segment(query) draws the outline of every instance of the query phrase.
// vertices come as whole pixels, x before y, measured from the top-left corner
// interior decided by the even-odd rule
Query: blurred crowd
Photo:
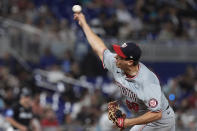
[[[23,101],[27,101],[27,108],[30,109],[33,115],[32,120],[33,130],[38,131],[56,131],[64,130],[75,131],[87,130],[94,131],[114,130],[111,123],[107,120],[106,107],[106,103],[121,96],[114,86],[113,81],[108,73],[102,69],[102,64],[90,49],[83,35],[73,20],[72,5],[79,4],[83,6],[83,11],[86,15],[88,21],[95,32],[103,38],[109,40],[114,41],[114,39],[139,40],[154,40],[167,41],[177,39],[192,41],[196,41],[197,31],[197,0],[81,0],[77,1],[71,0],[54,1],[50,0],[0,0],[0,14],[1,18],[12,20],[19,23],[14,24],[13,28],[8,28],[0,20],[0,37],[5,37],[9,36],[10,47],[15,50],[18,54],[5,53],[0,59],[0,130],[11,126],[5,120],[9,117],[13,117],[12,113],[15,105]],[[197,68],[189,65],[184,74],[173,78],[169,78],[168,82],[164,84],[162,88],[176,113],[177,131],[194,131],[197,127]],[[42,79],[33,73],[33,70],[38,68],[50,72],[59,72],[64,75],[76,79],[80,79],[94,83],[93,84],[94,89],[84,88],[78,85],[66,83],[61,81],[50,82],[46,80],[50,85],[56,86],[58,82],[61,82],[60,87],[62,91],[54,91],[37,84],[37,80]],[[128,116],[132,116],[123,104],[121,106]],[[24,56],[22,60],[20,56]],[[21,49],[25,50],[23,53]]]
[[[11,123],[10,118],[14,118],[20,122],[26,127],[21,128],[22,131],[27,131],[25,128],[29,130],[40,131],[54,131],[65,130],[70,131],[77,130],[102,130],[98,124],[101,115],[107,110],[106,103],[113,99],[112,94],[116,92],[117,89],[110,90],[110,92],[104,91],[110,89],[110,84],[112,87],[112,80],[109,79],[109,82],[101,83],[104,81],[98,78],[98,82],[94,83],[94,88],[90,88],[92,89],[82,87],[79,85],[71,84],[63,82],[63,80],[56,81],[57,75],[54,74],[53,78],[47,81],[49,85],[55,85],[61,82],[63,86],[63,90],[60,91],[48,88],[46,88],[37,84],[38,76],[32,71],[27,68],[11,55],[9,54],[5,54],[4,57],[0,58],[0,78],[1,82],[0,87],[0,129],[4,130],[10,126],[8,123],[6,126],[4,118]],[[66,60],[59,59],[58,62],[52,59],[57,58],[57,57],[51,55],[41,57],[39,64],[35,67],[45,70],[49,72],[60,72],[64,75],[75,79],[79,79],[82,77],[81,72],[83,69],[83,67],[79,68],[78,64],[71,60],[71,56],[68,55]],[[19,106],[24,106],[25,110],[29,111],[33,114],[31,118],[33,124],[27,123],[22,123],[25,120],[20,120],[15,116],[18,112]],[[49,53],[48,49],[45,51]],[[102,88],[100,87],[102,84]]]
[[[197,4],[196,0],[127,0],[81,0],[77,1],[73,0],[69,1],[34,0],[2,0],[0,3],[0,15],[6,18],[8,18],[27,24],[32,25],[40,29],[46,33],[50,39],[45,43],[57,41],[55,43],[63,41],[67,42],[67,46],[71,46],[72,47],[75,40],[80,38],[80,34],[77,35],[77,39],[73,33],[73,13],[71,8],[75,4],[79,4],[83,6],[83,11],[87,16],[88,21],[94,29],[96,33],[104,37],[113,37],[121,39],[132,39],[165,40],[171,40],[175,38],[182,39],[196,40],[197,30],[197,15],[196,17],[197,9]]]
[[[163,87],[163,91],[165,92],[166,96],[169,96],[170,103],[176,113],[176,117],[177,131],[181,131],[192,130],[190,131],[196,130],[197,124],[197,100],[197,72],[196,67],[190,66],[188,66],[183,74],[181,74],[175,78],[169,79],[168,83]]]
[[[110,43],[115,43],[122,40],[128,40],[143,41],[143,43],[150,42],[159,41],[159,43],[166,43],[172,41],[179,40],[178,44],[186,39],[190,43],[196,43],[197,27],[197,4],[196,0],[117,0],[68,0],[70,1],[62,0],[61,1],[55,0],[0,0],[0,16],[1,25],[0,36],[9,37],[10,44],[12,48],[25,57],[27,54],[31,56],[31,60],[35,60],[40,54],[45,47],[50,47],[53,53],[58,56],[62,56],[65,50],[73,50],[79,62],[84,57],[90,48],[85,38],[83,33],[73,19],[72,5],[77,4],[82,5],[84,14],[86,14],[88,22],[96,33],[105,40],[107,45]],[[22,52],[23,48],[26,52]],[[11,21],[5,21],[7,20],[13,20]]]
[[[61,56],[64,51],[68,49],[74,51],[74,54],[78,56],[76,59],[81,60],[89,50],[89,47],[83,33],[73,19],[72,5],[77,4],[82,5],[84,14],[86,14],[88,22],[96,33],[106,41],[106,44],[113,43],[123,40],[150,41],[161,41],[158,43],[163,43],[171,41],[179,40],[178,44],[182,41],[186,40],[190,43],[196,43],[197,27],[197,2],[194,0],[120,0],[73,0],[68,1],[64,0],[59,1],[55,0],[1,0],[0,5],[1,27],[0,36],[9,37],[12,48],[20,53],[22,48],[26,51],[21,55],[25,56],[29,54],[33,60],[40,55],[40,53],[43,48],[50,47],[52,51],[55,55]],[[3,20],[14,20],[11,22],[3,22]],[[25,47],[24,43],[29,45]],[[7,28],[11,25],[12,28]]]
[[[61,79],[57,80],[58,75],[53,74],[54,76],[50,80],[46,80],[50,84],[46,86],[54,85],[57,86],[60,81],[63,86],[62,91],[45,88],[45,85],[37,85],[38,77],[32,71],[28,70],[16,59],[11,55],[7,54],[0,59],[0,115],[1,113],[0,122],[5,123],[0,125],[0,129],[5,129],[1,125],[4,126],[6,121],[1,119],[6,119],[14,116],[10,115],[10,110],[16,109],[15,107],[21,100],[26,102],[28,108],[31,109],[33,115],[32,119],[34,124],[34,131],[54,131],[69,130],[67,131],[80,130],[101,131],[114,130],[111,123],[108,121],[106,104],[110,101],[114,100],[120,97],[119,91],[113,83],[112,77],[104,71],[104,75],[101,77],[96,71],[94,75],[90,73],[86,76],[83,76],[82,72],[88,68],[80,66],[76,62],[72,61],[72,55],[68,55],[66,60],[59,59],[58,64],[54,61],[47,61],[53,58],[45,57],[40,57],[40,62],[34,67],[50,72],[60,72],[64,75],[72,78],[90,82],[93,84],[93,88],[85,88],[81,86],[64,82]],[[166,84],[162,85],[162,89],[169,100],[171,105],[176,113],[177,131],[192,131],[196,129],[197,125],[197,77],[197,70],[195,66],[188,66],[183,74],[173,78],[169,78],[169,80]],[[121,105],[123,111],[126,113],[128,117],[133,117],[127,109],[125,105]],[[102,69],[102,65],[100,65],[98,69]],[[26,89],[30,93],[24,93]],[[95,62],[90,59],[90,63]],[[57,59],[59,57],[52,56]]]

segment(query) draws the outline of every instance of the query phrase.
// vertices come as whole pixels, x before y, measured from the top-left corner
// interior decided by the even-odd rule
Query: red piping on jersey
[[[145,125],[138,130],[140,131],[144,130],[143,129],[146,125]]]
[[[128,74],[126,74],[127,79],[131,79],[130,80],[134,79],[138,76],[140,69],[140,64],[138,64],[138,71],[136,75],[132,76]]]
[[[101,60],[102,62],[103,67],[105,70],[103,59],[104,61],[104,54],[105,50],[106,50],[108,49],[104,49],[102,55],[103,53],[103,56]]]
[[[128,78],[132,78],[136,76],[134,75],[132,76],[126,73],[125,74]]]
[[[127,58],[127,56],[125,56],[125,55],[122,51],[120,46],[118,45],[112,45],[114,50],[117,54],[118,55],[122,57],[123,58]]]

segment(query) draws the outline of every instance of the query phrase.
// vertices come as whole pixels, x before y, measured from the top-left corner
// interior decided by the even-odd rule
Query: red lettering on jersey
[[[131,101],[137,101],[137,95],[127,88],[123,86],[118,82],[116,80],[116,84],[119,88],[120,86],[121,94],[129,97],[133,100]]]
[[[133,111],[138,112],[139,110],[139,105],[137,103],[128,101],[127,99],[126,101],[127,107],[131,110],[135,110]]]

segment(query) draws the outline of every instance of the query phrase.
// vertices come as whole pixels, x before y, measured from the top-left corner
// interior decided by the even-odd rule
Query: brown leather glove
[[[108,116],[109,120],[110,120],[119,128],[121,129],[119,130],[123,130],[124,128],[124,121],[126,117],[126,115],[122,113],[120,109],[119,110],[119,106],[117,102],[118,101],[112,101],[114,102],[109,102],[108,105]]]

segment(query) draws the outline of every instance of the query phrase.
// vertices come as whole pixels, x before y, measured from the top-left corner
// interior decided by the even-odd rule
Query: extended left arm
[[[124,127],[132,126],[135,125],[146,124],[157,120],[161,119],[162,115],[162,111],[158,112],[152,112],[150,111],[138,117],[134,118],[129,118],[131,119],[127,118],[125,119],[124,122]]]

